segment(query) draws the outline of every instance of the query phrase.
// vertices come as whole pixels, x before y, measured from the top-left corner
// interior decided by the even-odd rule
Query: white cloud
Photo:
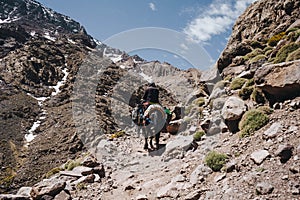
[[[152,11],[156,11],[157,9],[156,10],[156,5],[155,4],[151,2],[150,4],[149,2],[149,6]]]
[[[201,42],[205,42],[211,39],[213,35],[218,35],[230,30],[235,21],[242,13],[246,9],[248,5],[257,0],[224,0],[226,1],[215,0],[209,5],[207,9],[202,9],[203,13],[188,23],[186,27],[184,28],[183,32],[186,33],[191,41],[199,43]]]
[[[189,50],[188,46],[185,45],[187,44],[181,43],[180,46],[183,50]]]

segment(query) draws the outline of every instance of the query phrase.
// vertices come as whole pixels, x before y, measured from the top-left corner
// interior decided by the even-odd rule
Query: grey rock
[[[259,165],[269,156],[270,156],[269,152],[266,150],[259,150],[254,152],[253,152],[250,157],[255,163]]]
[[[256,191],[258,194],[262,194],[263,195],[273,193],[271,192],[275,189],[274,188],[271,184],[264,182],[260,182],[262,183],[258,183],[256,186]]]
[[[54,200],[71,200],[72,199],[70,195],[71,194],[69,194],[65,191],[64,190],[62,191],[57,195],[54,197]]]
[[[93,168],[82,166],[79,166],[75,167],[72,171],[76,173],[80,174],[84,176],[89,175],[93,173]]]
[[[275,123],[274,123],[264,132],[263,137],[266,139],[274,138],[275,137],[282,131],[282,127],[281,123],[277,122]]]
[[[18,195],[8,194],[0,194],[0,200],[31,200],[31,198],[27,196]]]
[[[53,180],[43,180],[43,181],[35,185],[32,189],[30,194],[33,199],[38,199],[45,195],[47,195],[54,196],[58,194],[65,188],[66,184],[67,183],[63,181]]]
[[[136,200],[148,200],[147,196],[145,195],[140,194],[140,196],[139,194],[136,198]]]
[[[220,88],[221,87],[217,87],[213,89],[210,95],[209,99],[211,100],[222,97],[223,96],[226,94],[224,87]]]
[[[217,176],[214,178],[214,182],[218,182],[222,180],[226,177],[226,174],[224,173],[222,174],[221,174]]]
[[[176,176],[172,179],[172,182],[183,182],[187,179],[182,175],[180,174]]]
[[[17,195],[25,196],[29,196],[30,198],[30,193],[32,189],[32,187],[22,187],[18,190]]]
[[[163,159],[164,161],[168,161],[181,155],[188,150],[191,146],[193,142],[193,136],[187,136],[177,135],[174,140],[167,143],[165,153],[164,151]]]
[[[184,200],[198,200],[200,198],[201,194],[201,190],[196,190],[190,193],[186,196],[185,195]]]
[[[257,70],[254,77],[255,81],[261,89],[269,94],[274,96],[277,100],[281,98],[285,98],[295,94],[295,95],[300,93],[300,60],[295,60],[297,61],[285,62],[277,64],[273,64],[265,65]]]
[[[230,97],[225,103],[222,109],[222,115],[225,120],[230,120],[228,121],[236,120],[240,119],[245,111],[246,111],[246,106],[244,102],[244,101],[237,97]]]
[[[191,173],[190,178],[190,183],[194,185],[197,184],[201,181],[202,181],[203,177],[205,177],[213,172],[210,168],[202,164],[203,165],[200,165]]]

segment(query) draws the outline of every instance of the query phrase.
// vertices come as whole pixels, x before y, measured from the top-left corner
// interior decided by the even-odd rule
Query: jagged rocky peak
[[[218,68],[221,73],[228,66],[245,64],[248,60],[242,57],[251,52],[255,49],[259,48],[260,54],[265,54],[267,61],[270,57],[268,56],[274,57],[279,49],[274,48],[273,54],[269,51],[266,55],[266,50],[270,50],[269,46],[273,47],[274,43],[269,39],[278,39],[277,35],[281,37],[286,34],[285,40],[291,41],[292,34],[299,25],[300,1],[296,0],[260,0],[255,2],[250,6],[247,9],[237,20],[232,30],[232,34],[226,47],[218,61]],[[293,38],[291,42],[295,42],[298,38]],[[256,57],[252,62],[256,61],[260,57]]]
[[[86,34],[85,30],[80,24],[69,17],[58,13],[50,9],[45,7],[37,1],[31,0],[2,0],[0,3],[1,4],[0,15],[0,19],[2,23],[16,22],[27,26],[32,29],[38,25],[38,27],[41,27],[51,32],[48,34],[54,34],[55,32],[66,33],[77,33],[81,32]],[[28,23],[33,22],[35,23]]]

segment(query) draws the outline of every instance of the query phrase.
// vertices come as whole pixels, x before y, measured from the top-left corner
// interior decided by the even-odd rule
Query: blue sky
[[[217,59],[222,51],[225,47],[234,22],[237,18],[253,0],[180,0],[149,0],[151,1],[143,0],[90,0],[86,1],[80,0],[37,0],[42,4],[58,12],[71,17],[82,24],[90,35],[99,40],[104,42],[118,34],[129,30],[146,27],[155,27],[167,29],[177,34],[177,32],[183,35],[187,38],[189,44],[195,44],[206,51],[209,57],[209,62],[213,64]],[[155,60],[166,61],[180,68],[185,68],[189,67],[190,61],[186,57],[164,50],[144,48],[137,51],[129,52],[132,54],[136,53],[148,60]],[[177,44],[187,51],[187,46],[181,43]],[[200,56],[200,59],[205,59]]]

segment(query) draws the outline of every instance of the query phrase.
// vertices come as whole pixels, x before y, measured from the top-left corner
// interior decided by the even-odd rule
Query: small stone
[[[261,194],[263,195],[273,193],[271,192],[275,189],[274,188],[271,184],[264,182],[260,182],[262,183],[258,183],[256,186],[256,190],[257,194]]]
[[[54,197],[54,200],[71,200],[72,199],[70,195],[71,194],[69,194],[65,191],[64,190],[62,191],[57,195]]]
[[[283,175],[281,179],[284,180],[288,180],[289,176],[288,175],[284,175],[284,177]]]
[[[251,154],[251,158],[255,163],[259,165],[269,156],[270,156],[269,152],[266,150],[260,150],[256,151]]]
[[[224,174],[218,175],[220,176],[215,177],[214,182],[218,182],[225,178],[226,176],[225,172]]]
[[[278,122],[274,123],[264,132],[263,137],[266,139],[268,139],[276,137],[281,130],[282,130],[282,126],[281,123],[276,123]]]
[[[145,195],[138,195],[136,198],[136,200],[148,200],[147,196]]]
[[[293,154],[293,150],[294,148],[293,146],[289,144],[284,144],[286,145],[280,145],[278,149],[275,154],[277,154],[275,155],[280,157],[280,159],[281,163],[285,163],[291,158]]]
[[[172,179],[172,182],[183,182],[187,179],[182,175],[181,174],[179,175],[178,175]]]
[[[0,194],[0,200],[31,200],[31,197],[29,196],[16,195],[10,194]]]
[[[184,199],[185,200],[198,200],[200,198],[201,194],[201,190],[196,190],[192,192],[187,195]]]
[[[80,173],[81,175],[85,176],[89,175],[93,173],[93,168],[82,166],[78,166],[76,167],[72,170],[72,171],[76,173]]]

